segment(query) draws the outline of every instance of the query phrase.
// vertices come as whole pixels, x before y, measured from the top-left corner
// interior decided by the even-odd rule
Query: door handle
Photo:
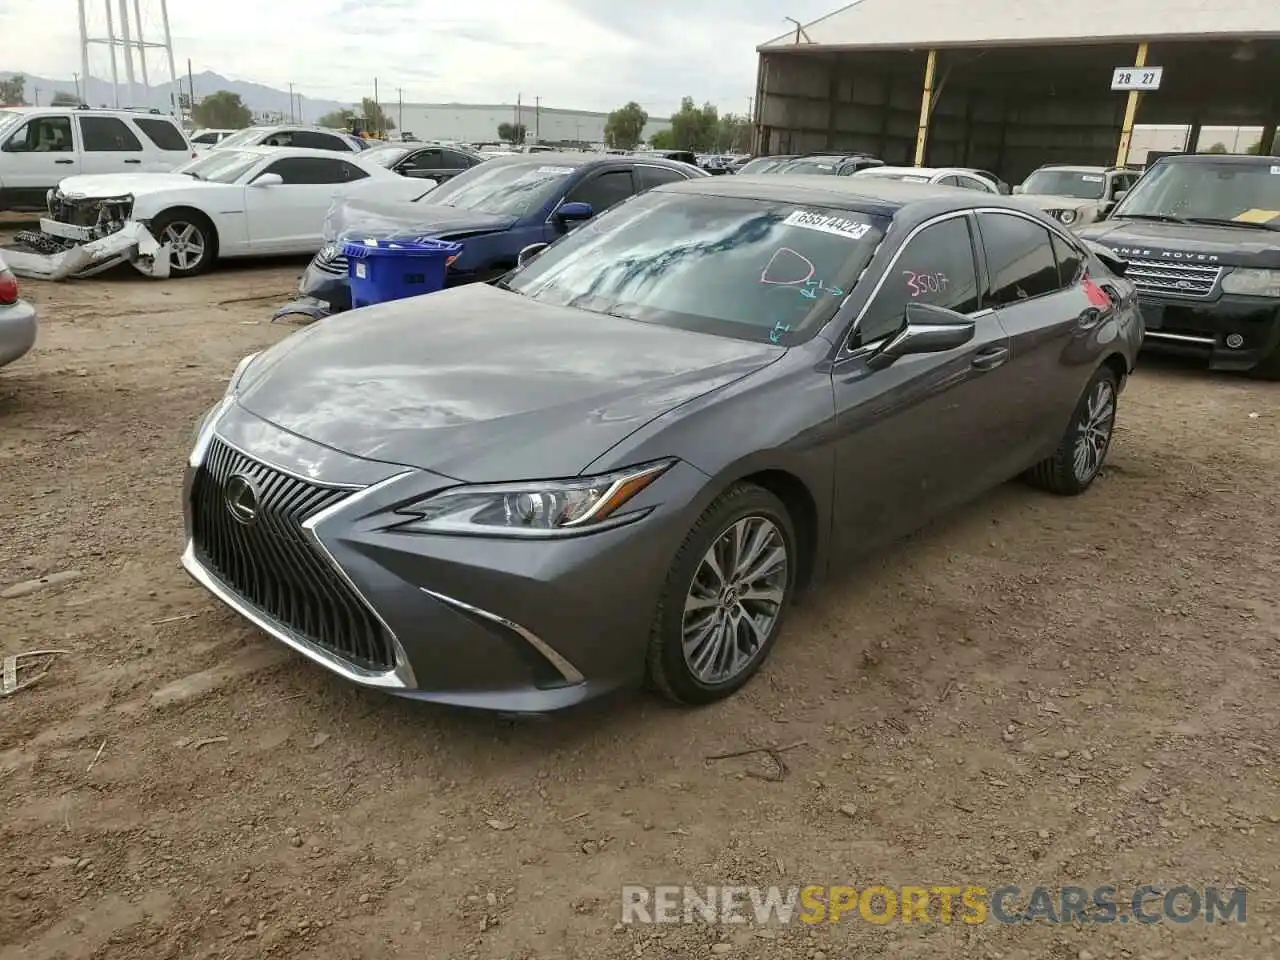
[[[140,164],[142,160],[138,159],[125,159],[123,162],[127,164]]]
[[[977,355],[972,362],[972,366],[981,370],[988,370],[996,368],[1005,363],[1009,358],[1009,351],[1007,347],[1000,346],[987,349]]]
[[[55,164],[70,165],[74,163],[74,160],[70,159],[59,159],[55,160]]]

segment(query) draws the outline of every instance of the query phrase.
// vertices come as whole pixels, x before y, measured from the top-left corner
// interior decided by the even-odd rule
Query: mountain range
[[[289,92],[256,83],[229,79],[214,72],[206,71],[191,76],[197,102],[203,96],[222,90],[237,94],[255,115],[276,114],[287,116],[298,111],[300,102],[303,120],[314,121],[326,114],[351,105],[346,103],[311,98],[295,93],[292,112]],[[76,82],[70,79],[59,80],[25,74],[25,102],[47,106],[56,92],[76,95]],[[134,103],[126,104],[123,98],[127,95],[121,77],[121,107],[153,107],[168,110],[173,83],[167,82],[145,88],[139,79],[135,84]],[[111,82],[97,77],[88,79],[85,101],[94,106],[115,106],[115,99]],[[177,92],[188,93],[188,76],[178,77]],[[22,71],[0,71],[0,79],[7,79]]]

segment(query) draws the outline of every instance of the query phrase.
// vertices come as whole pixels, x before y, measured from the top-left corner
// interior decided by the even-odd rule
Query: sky
[[[519,93],[526,103],[539,96],[545,106],[607,111],[633,99],[654,115],[670,114],[684,95],[718,104],[722,112],[745,113],[756,82],[756,46],[787,31],[786,15],[807,22],[840,7],[839,0],[507,0],[468,0],[460,5],[421,0],[167,0],[179,73],[190,58],[194,72],[210,70],[232,79],[257,82],[318,98],[347,101],[371,95],[375,76],[384,102],[402,88],[405,102],[511,103]],[[80,69],[76,2],[72,0],[0,0],[0,69],[64,80]],[[88,0],[90,36],[107,36],[105,2],[118,14],[120,0]],[[127,0],[141,4],[145,38],[161,40],[160,0]],[[95,76],[110,77],[106,47],[92,48],[90,70]],[[151,77],[169,79],[161,50],[147,54]]]

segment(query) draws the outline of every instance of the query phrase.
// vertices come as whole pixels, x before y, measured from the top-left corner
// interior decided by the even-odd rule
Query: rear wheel
[[[205,217],[192,211],[172,211],[158,217],[151,223],[151,232],[159,243],[170,247],[170,275],[175,277],[192,276],[205,272],[211,267],[216,257],[216,237],[212,225]]]
[[[1060,495],[1077,495],[1084,492],[1096,478],[1108,454],[1114,428],[1118,395],[1118,381],[1115,372],[1105,365],[1097,371],[1082,394],[1070,423],[1054,455],[1031,468],[1025,476],[1033,485]]]
[[[763,663],[778,635],[794,585],[797,566],[795,529],[784,505],[774,494],[755,485],[737,484],[719,497],[704,513],[684,541],[672,565],[652,623],[648,660],[649,677],[653,686],[667,698],[682,704],[705,704],[727,697],[743,686]]]

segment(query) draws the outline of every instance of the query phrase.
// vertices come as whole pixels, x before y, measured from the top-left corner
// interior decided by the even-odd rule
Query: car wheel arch
[[[798,566],[795,584],[797,593],[801,592],[814,580],[825,539],[821,534],[818,503],[808,485],[796,473],[780,468],[762,468],[753,472],[729,476],[715,487],[715,493],[707,499],[712,502],[726,491],[740,484],[754,485],[769,491],[781,501],[788,511],[797,538]]]
[[[192,206],[186,205],[175,205],[164,209],[149,219],[148,224],[153,224],[162,220],[186,217],[198,222],[203,228],[207,229],[212,258],[216,260],[219,248],[219,237],[216,225],[208,214]]]

